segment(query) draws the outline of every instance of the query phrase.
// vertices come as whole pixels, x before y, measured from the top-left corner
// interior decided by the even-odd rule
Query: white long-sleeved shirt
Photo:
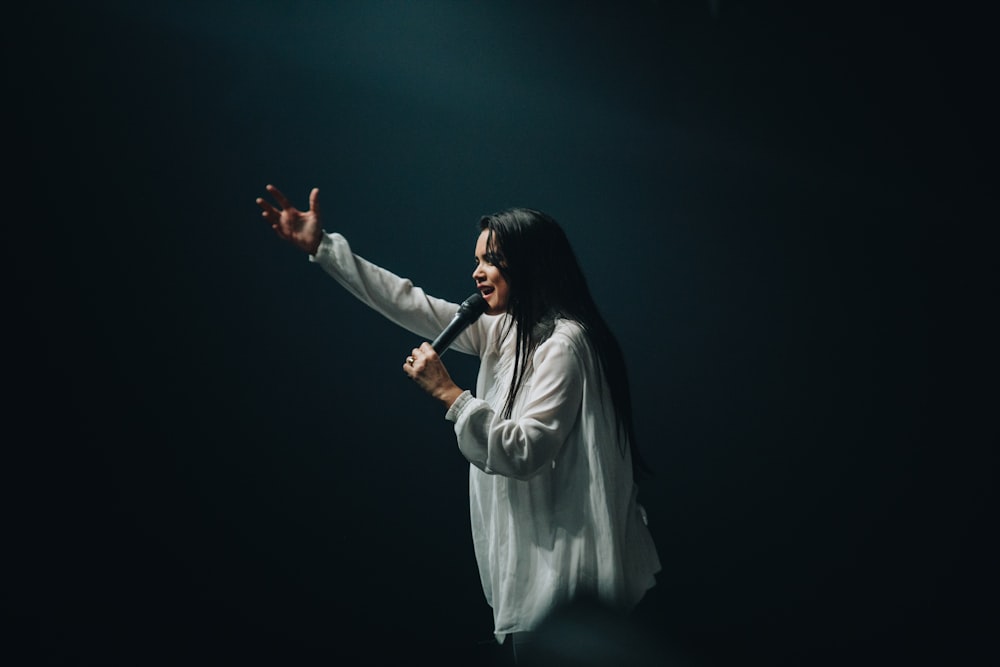
[[[475,394],[466,390],[447,412],[446,418],[453,422],[459,450],[470,463],[469,489],[472,536],[484,594],[493,611],[495,636],[500,643],[508,633],[534,630],[555,608],[582,595],[595,595],[605,604],[624,611],[632,608],[654,584],[660,563],[632,477],[631,455],[616,424],[611,395],[590,342],[579,324],[561,318],[542,324],[536,332],[542,340],[534,352],[509,420],[501,416],[513,370],[516,331],[502,337],[506,316],[482,316],[453,341],[451,348],[481,358]],[[453,319],[459,305],[427,295],[411,282],[356,256],[340,234],[325,234],[316,255],[310,258],[358,298],[391,321],[430,341]]]

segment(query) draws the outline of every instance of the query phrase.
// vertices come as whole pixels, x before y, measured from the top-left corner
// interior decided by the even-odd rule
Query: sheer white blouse
[[[560,606],[582,595],[595,596],[611,608],[629,611],[654,584],[660,563],[632,477],[631,456],[616,423],[610,392],[601,375],[597,358],[582,328],[573,321],[558,318],[540,325],[536,333],[543,340],[536,349],[508,420],[501,416],[512,374],[516,331],[503,336],[507,316],[482,316],[458,336],[449,348],[481,358],[475,394],[466,390],[447,412],[446,418],[453,422],[459,450],[470,463],[469,483],[472,536],[484,594],[493,611],[495,637],[500,643],[508,633],[533,630]],[[355,255],[343,235],[326,233],[315,256],[309,257],[360,300],[396,324],[430,341],[451,322],[459,305],[429,296],[406,280]]]

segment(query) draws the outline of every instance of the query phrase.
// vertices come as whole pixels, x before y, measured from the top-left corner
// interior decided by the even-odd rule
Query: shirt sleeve
[[[526,393],[518,402],[513,418],[504,419],[485,401],[466,392],[456,400],[446,415],[447,420],[453,421],[460,451],[473,464],[485,472],[520,479],[528,479],[553,461],[577,424],[582,401],[583,364],[574,346],[560,336],[553,336],[538,347],[533,358],[534,371],[529,384],[520,390]]]
[[[338,233],[325,233],[315,255],[310,255],[310,261],[316,263],[351,294],[394,323],[429,341],[434,339],[451,322],[458,310],[458,304],[430,296],[410,281],[376,265],[353,253],[346,239]],[[484,318],[480,318],[456,337],[451,347],[464,353],[478,355],[486,339]]]

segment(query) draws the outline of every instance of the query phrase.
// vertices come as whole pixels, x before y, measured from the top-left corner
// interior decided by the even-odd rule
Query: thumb
[[[318,216],[320,212],[319,207],[319,188],[313,188],[310,193],[309,197],[310,211]]]

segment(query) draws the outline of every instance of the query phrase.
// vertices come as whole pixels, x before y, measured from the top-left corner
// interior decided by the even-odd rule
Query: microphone
[[[463,301],[453,319],[431,344],[435,351],[441,356],[457,336],[482,315],[490,307],[481,293],[477,291]]]

